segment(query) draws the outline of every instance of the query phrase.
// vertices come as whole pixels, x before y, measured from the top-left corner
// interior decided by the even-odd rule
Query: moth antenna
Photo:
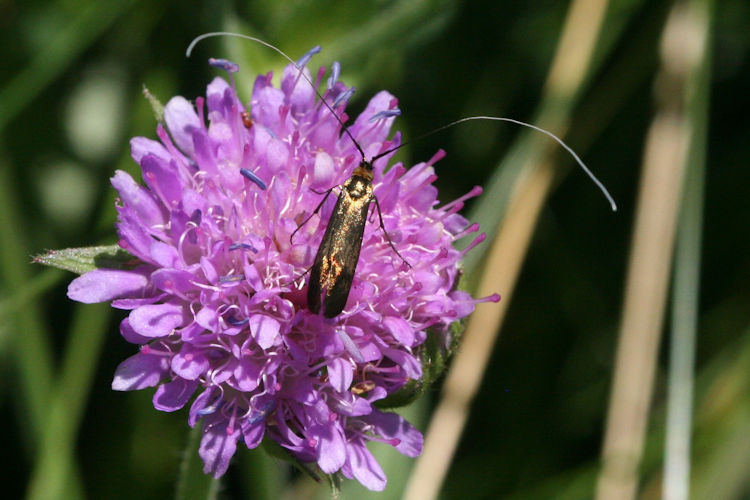
[[[193,49],[197,43],[207,38],[223,36],[235,37],[251,41],[259,44],[271,49],[280,55],[299,70],[299,74],[308,82],[318,97],[332,114],[341,126],[346,135],[350,138],[361,155],[363,160],[366,158],[363,150],[344,124],[332,107],[328,103],[311,80],[302,70],[302,67],[287,54],[277,47],[258,38],[238,33],[228,32],[209,32],[201,35],[193,39],[186,50],[186,57],[190,57]]]
[[[487,116],[471,116],[456,120],[417,137],[396,147],[387,150],[372,157],[369,162],[371,164],[376,160],[389,154],[407,145],[464,122],[475,120],[486,120],[507,122],[532,129],[542,133],[553,139],[568,152],[604,195],[613,211],[617,211],[617,206],[612,196],[600,180],[596,177],[575,152],[561,139],[551,132],[526,122],[510,118]],[[223,36],[242,38],[259,44],[271,49],[280,55],[299,70],[300,76],[308,82],[320,100],[331,113],[360,153],[363,160],[367,159],[365,153],[333,108],[325,99],[311,80],[304,72],[299,64],[279,48],[258,38],[238,33],[228,32],[209,32],[201,35],[192,40],[186,51],[186,57],[190,57],[193,49],[197,43],[207,38]],[[339,71],[334,67],[334,75]]]
[[[427,137],[458,124],[468,121],[477,120],[503,121],[530,128],[546,135],[554,140],[568,152],[604,195],[611,207],[612,211],[617,211],[617,207],[615,201],[601,181],[596,177],[573,150],[562,140],[554,134],[544,129],[523,121],[503,117],[481,116],[471,116],[456,120],[417,137],[396,147],[390,149],[375,156],[371,160],[372,162],[388,154],[393,152],[406,145],[417,141]]]

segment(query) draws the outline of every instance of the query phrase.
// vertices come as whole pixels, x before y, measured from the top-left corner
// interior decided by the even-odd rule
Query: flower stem
[[[202,426],[199,422],[190,430],[185,448],[183,452],[176,486],[175,497],[176,500],[215,500],[218,496],[221,485],[221,481],[203,473],[202,466],[202,462],[199,457],[198,450],[202,435]]]

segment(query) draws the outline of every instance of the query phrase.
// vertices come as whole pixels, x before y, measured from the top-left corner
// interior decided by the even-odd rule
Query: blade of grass
[[[739,499],[746,498],[747,492],[748,464],[750,460],[750,408],[747,403],[747,399],[743,399],[731,413],[725,416],[719,424],[713,431],[713,441],[709,454],[702,460],[700,476],[693,489],[693,498]]]
[[[18,392],[22,396],[16,400],[18,414],[26,416],[22,421],[28,426],[22,434],[28,439],[27,445],[33,449],[46,421],[48,400],[51,390],[54,367],[52,349],[48,340],[49,335],[40,318],[44,316],[37,304],[31,301],[22,309],[10,315],[10,340],[13,351],[11,358],[15,360],[21,386]],[[6,236],[0,239],[0,269],[3,286],[13,294],[21,293],[31,281],[30,257],[21,215],[22,211],[16,196],[16,190],[11,184],[10,167],[2,157],[0,168],[0,231]]]
[[[241,479],[245,497],[257,500],[277,500],[284,488],[285,481],[284,464],[278,459],[261,449],[246,450],[242,448],[240,459]]]
[[[53,382],[54,364],[48,330],[41,320],[43,314],[31,290],[35,290],[40,293],[53,283],[50,278],[39,278],[35,280],[31,275],[30,264],[30,254],[22,221],[20,205],[15,195],[17,191],[11,185],[8,165],[0,157],[0,231],[7,236],[0,239],[0,270],[3,284],[11,291],[11,302],[4,304],[3,319],[9,323],[8,339],[21,387],[16,393],[21,395],[13,399],[19,416],[18,422],[22,429],[21,435],[27,440],[28,451],[32,453],[43,439],[42,435],[48,423]],[[78,468],[74,466],[69,469],[63,492],[63,498],[80,498],[82,489]]]
[[[672,312],[672,326],[670,347],[664,475],[662,490],[662,497],[666,500],[680,500],[689,498],[695,343],[698,315],[704,184],[709,90],[710,60],[710,35],[712,20],[712,2],[705,0],[692,0],[688,5],[701,45],[694,70],[688,77],[687,114],[691,124],[692,133],[675,255],[675,273],[673,285]]]
[[[71,474],[75,469],[75,449],[77,432],[81,422],[87,398],[91,388],[109,320],[111,309],[107,304],[77,306],[74,320],[71,326],[60,376],[48,410],[38,456],[31,477],[27,499],[67,498],[66,489],[69,485]]]
[[[513,149],[514,157],[505,161],[518,161],[518,171],[523,173],[514,184],[511,199],[492,247],[477,292],[478,296],[486,296],[501,290],[504,296],[498,307],[481,307],[470,317],[463,342],[446,379],[442,395],[427,432],[423,454],[417,461],[404,496],[408,499],[430,499],[436,497],[447,473],[465,423],[472,400],[477,391],[506,311],[543,204],[552,185],[555,169],[548,156],[551,150],[550,144],[538,142],[540,137],[525,139]],[[563,30],[560,43],[548,77],[539,123],[544,128],[558,134],[565,131],[573,101],[588,72],[597,39],[601,29],[608,2],[593,0],[576,0],[571,6]]]
[[[372,54],[374,50],[386,47],[394,40],[399,40],[401,46],[405,46],[418,40],[422,36],[440,28],[452,17],[457,9],[455,1],[409,0],[400,0],[389,5],[363,23],[353,24],[348,31],[341,33],[332,31],[329,38],[317,38],[316,42],[325,48],[325,59],[332,61],[339,61],[343,67],[348,68],[348,83],[356,86],[364,75],[351,71],[351,68],[361,64],[363,54]],[[223,40],[223,51],[233,61],[243,61],[243,69],[251,73],[265,72],[272,68],[274,74],[280,74],[287,61],[279,59],[272,51],[254,46],[244,41],[228,37]],[[233,12],[226,12],[224,16],[223,30],[252,36],[265,39],[264,32],[265,27],[247,23]],[[298,57],[310,48],[310,40],[303,29],[298,36],[285,38],[283,50],[293,58]],[[252,80],[238,82],[244,93],[250,93],[252,86]],[[320,32],[317,36],[325,36],[326,32]],[[273,44],[275,40],[266,40]]]
[[[65,273],[59,270],[51,269],[42,272],[29,279],[28,285],[20,289],[15,290],[14,293],[0,300],[0,325],[6,325],[11,322],[14,314],[18,314],[20,310],[39,298],[42,294],[60,281]],[[4,354],[7,344],[6,345],[7,338],[0,335],[0,357]]]
[[[326,44],[327,51],[333,60],[339,60],[344,67],[363,54],[369,53],[373,48],[389,44],[394,40],[402,40],[413,34],[428,22],[451,15],[456,10],[453,2],[436,2],[429,0],[412,1],[408,0],[402,0],[391,5],[377,16],[373,16],[369,21],[358,26],[344,36],[340,36]]]
[[[22,393],[24,397],[15,399],[27,429],[21,434],[29,440],[30,449],[40,444],[35,476],[30,485],[33,495],[48,498],[79,498],[83,495],[79,475],[72,451],[76,424],[81,418],[69,404],[87,385],[72,388],[64,383],[72,374],[69,370],[63,372],[60,390],[53,395],[53,359],[46,329],[39,319],[43,316],[34,301],[25,301],[24,309],[13,315],[11,332],[19,376],[23,386]],[[105,4],[91,3],[79,11],[79,15],[51,38],[50,43],[0,89],[0,130],[5,128],[32,100],[66,70],[79,55],[132,4],[132,0],[121,0]],[[28,286],[32,282],[28,266],[21,264],[27,262],[30,253],[24,243],[26,239],[19,224],[21,211],[14,197],[7,168],[0,168],[0,203],[0,227],[7,236],[0,244],[5,281],[10,290],[20,290],[25,299],[29,295]],[[63,440],[50,429],[63,428]],[[51,414],[61,415],[63,420],[49,419]],[[40,289],[45,289],[46,279]]]
[[[641,26],[635,39],[631,38],[627,46],[616,61],[611,61],[606,75],[599,79],[597,85],[586,97],[576,113],[575,126],[570,133],[571,143],[579,145],[576,149],[579,154],[587,148],[611,120],[621,106],[613,107],[613,103],[619,104],[628,102],[628,98],[652,74],[657,58],[651,55],[656,32],[662,27],[665,15],[657,12],[649,16],[645,25]],[[574,471],[563,471],[532,487],[519,490],[513,494],[513,498],[582,498],[590,495],[596,480],[598,464],[592,463]],[[642,64],[647,59],[654,59],[654,64]]]
[[[0,130],[4,129],[24,108],[33,99],[67,69],[78,56],[93,43],[95,39],[115,22],[123,12],[133,4],[135,0],[117,0],[109,2],[89,2],[87,6],[80,10],[80,14],[70,22],[51,39],[47,47],[37,53],[33,59],[7,83],[0,90],[0,107],[3,111],[0,115]]]
[[[667,6],[649,7],[646,15],[639,18],[637,34],[630,34],[624,47],[620,47],[616,59],[607,61],[607,71],[597,76],[590,89],[576,110],[575,119],[568,136],[570,145],[574,145],[579,155],[585,154],[593,142],[632,99],[632,96],[652,78],[658,66],[658,55],[654,50],[655,41],[659,39],[668,10]],[[609,23],[606,31],[610,30]]]
[[[698,397],[695,415],[695,426],[696,430],[694,448],[691,487],[692,498],[743,498],[743,493],[747,491],[748,465],[750,426],[750,379],[746,376],[750,368],[750,328],[733,329],[734,338],[701,371],[698,379],[697,390]],[[726,318],[727,308],[725,303],[713,311],[709,316]],[[730,305],[730,309],[741,309],[741,316],[746,324],[746,303]]]
[[[588,33],[592,26],[601,26],[610,3],[597,0],[579,1],[572,3],[541,101],[532,123],[563,137],[568,129],[570,117],[578,103],[587,82],[587,77],[594,72],[614,47],[618,36],[627,24],[624,19],[635,11],[639,2],[632,2],[624,11],[622,5],[618,6],[620,11],[619,16],[607,21],[607,29],[597,31],[601,35],[595,39]],[[542,162],[547,150],[549,139],[536,132],[523,130],[519,134],[519,139],[515,142],[487,182],[483,196],[476,200],[468,218],[478,223],[486,231],[488,239],[492,239],[499,227],[497,223],[504,215],[516,183],[525,165]],[[484,255],[479,252],[469,252],[464,259],[464,264],[469,273],[476,269]],[[569,62],[561,55],[575,53]],[[582,61],[588,61],[587,67],[581,67]]]
[[[0,131],[23,110],[25,106],[69,66],[73,60],[131,4],[132,0],[121,1],[104,4],[93,3],[54,37],[50,44],[36,56],[6,84],[0,90]],[[17,403],[26,405],[19,413],[28,416],[29,432],[23,432],[32,446],[39,436],[44,425],[54,368],[46,331],[39,318],[44,317],[34,303],[28,303],[24,312],[14,315],[12,333],[15,337],[15,348],[24,398],[17,399]],[[20,214],[9,174],[11,168],[6,164],[0,170],[0,228],[7,237],[3,238],[0,247],[5,286],[11,291],[22,290],[27,287],[31,277],[27,266],[21,264],[29,261],[30,253],[25,243]]]
[[[655,85],[657,110],[647,138],[633,240],[628,272],[612,390],[603,449],[603,463],[597,486],[597,498],[611,500],[634,498],[637,490],[639,465],[642,453],[668,287],[677,216],[692,130],[685,116],[684,99],[689,75],[694,72],[701,53],[701,29],[696,30],[691,17],[687,15],[684,2],[677,2],[670,13],[664,29],[661,52],[661,69]]]

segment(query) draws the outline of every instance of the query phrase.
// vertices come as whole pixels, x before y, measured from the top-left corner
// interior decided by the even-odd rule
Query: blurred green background
[[[209,39],[187,60],[184,51],[193,37],[208,31],[227,30],[258,36],[297,58],[316,44],[324,48],[309,66],[342,64],[342,80],[358,89],[348,114],[355,117],[375,92],[385,88],[398,97],[403,116],[395,122],[407,140],[462,116],[478,114],[510,117],[535,123],[544,104],[544,85],[569,5],[569,1],[345,1],[151,2],[128,0],[0,1],[0,349],[0,392],[4,497],[51,498],[55,491],[88,498],[172,498],[188,434],[186,410],[171,415],[153,410],[150,391],[117,394],[109,388],[116,365],[136,351],[117,334],[123,313],[105,305],[85,306],[68,301],[65,288],[74,275],[30,264],[32,256],[47,249],[115,243],[112,174],[117,167],[139,177],[128,151],[130,136],[155,137],[155,120],[141,92],[144,85],[164,103],[174,94],[194,99],[217,72],[205,63],[209,56],[230,58],[242,66],[236,81],[245,102],[256,74],[283,68],[284,60],[261,46],[233,39]],[[620,210],[612,214],[597,189],[560,153],[554,190],[542,209],[498,342],[441,493],[443,498],[586,498],[593,497],[606,419],[643,153],[653,114],[660,41],[672,1],[615,0],[610,2],[589,71],[570,101],[567,140],[616,197]],[[706,177],[697,338],[692,488],[695,498],[748,498],[750,494],[750,244],[748,192],[750,181],[750,58],[750,2],[726,0],[715,3],[710,24],[711,63],[706,97]],[[508,124],[484,122],[461,125],[407,147],[399,154],[405,162],[425,160],[441,147],[449,154],[437,164],[441,200],[448,201],[487,181],[524,131]],[[328,493],[273,459],[265,459],[242,448],[220,488],[221,498],[279,498],[281,485],[287,498]],[[659,498],[662,470],[668,337],[661,344],[638,497]],[[435,388],[412,414],[416,425],[424,431],[439,390]],[[399,464],[381,498],[399,498],[409,469]],[[484,228],[493,234],[504,211],[475,204]],[[364,489],[355,485],[344,498],[361,498]],[[483,196],[502,200],[502,192],[489,191]]]

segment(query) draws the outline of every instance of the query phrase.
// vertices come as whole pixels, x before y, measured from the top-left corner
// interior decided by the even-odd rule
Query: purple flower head
[[[457,214],[466,198],[480,194],[477,188],[453,203],[438,205],[433,165],[443,154],[407,169],[398,163],[387,169],[388,157],[375,161],[373,185],[388,236],[411,268],[394,252],[371,211],[355,276],[344,312],[331,319],[309,312],[305,296],[307,275],[336,201],[332,195],[314,215],[325,191],[344,182],[363,158],[330,109],[323,105],[297,67],[285,68],[280,89],[273,86],[270,74],[257,77],[248,108],[242,104],[233,85],[216,77],[194,105],[182,97],[171,98],[164,110],[165,127],[157,126],[158,141],[136,136],[131,142],[133,159],[141,166],[144,187],[125,172],[117,171],[111,181],[119,195],[117,227],[121,246],[141,262],[132,270],[97,269],[70,283],[68,297],[86,303],[110,301],[114,307],[131,311],[120,326],[122,336],[141,350],[118,366],[112,385],[116,391],[157,387],[152,401],[158,410],[176,411],[190,402],[189,425],[202,424],[203,436],[199,451],[206,471],[217,477],[224,474],[240,440],[250,449],[269,437],[303,462],[315,462],[324,473],[339,472],[373,490],[382,490],[387,482],[382,470],[367,448],[368,441],[379,440],[414,458],[422,451],[422,434],[400,416],[377,409],[375,403],[423,376],[418,351],[429,334],[449,342],[449,325],[471,313],[477,300],[456,288],[462,251],[455,250],[451,243],[479,229]],[[348,130],[369,157],[399,145],[399,133],[388,139],[398,101],[384,90],[376,95]],[[338,80],[338,69],[323,95],[342,119],[351,90]],[[235,71],[233,63],[221,61],[220,66]],[[321,68],[314,83],[321,83],[325,71]]]

